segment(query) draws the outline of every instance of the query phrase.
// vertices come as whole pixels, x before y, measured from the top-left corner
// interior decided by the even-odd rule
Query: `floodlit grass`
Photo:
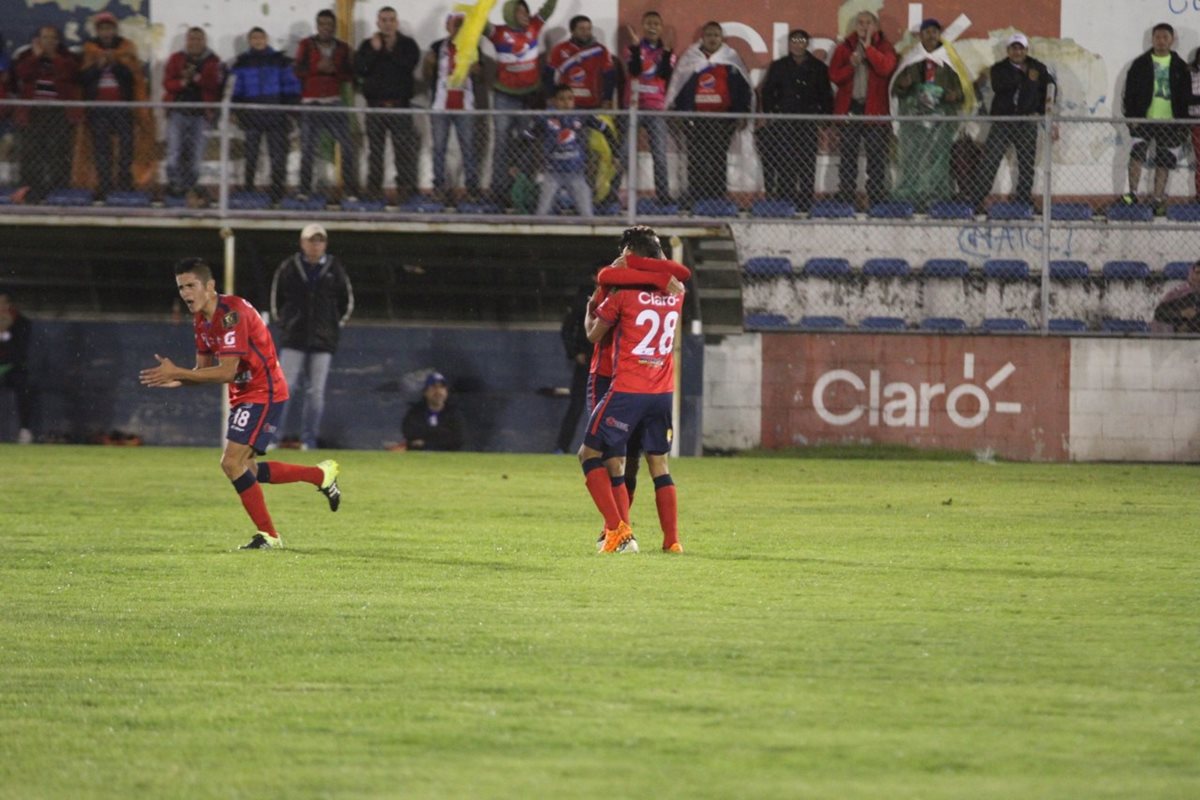
[[[342,453],[344,506],[335,516],[306,484],[264,488],[288,549],[239,553],[252,531],[211,449],[0,448],[0,798],[599,797],[642,798],[1188,798],[1200,796],[1200,619],[1196,471],[1185,467],[989,464],[970,462],[708,458],[677,461],[684,556],[662,555],[648,484],[633,510],[642,555],[597,556],[593,544],[599,525],[572,457]],[[292,452],[281,459],[314,462],[315,454]]]

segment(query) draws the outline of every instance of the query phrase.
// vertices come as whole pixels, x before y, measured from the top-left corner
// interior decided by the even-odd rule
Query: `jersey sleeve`
[[[610,326],[615,325],[619,316],[621,301],[624,294],[619,292],[613,292],[600,304],[595,313],[598,319]]]

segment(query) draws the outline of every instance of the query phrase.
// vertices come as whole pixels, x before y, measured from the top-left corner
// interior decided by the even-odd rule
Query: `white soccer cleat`
[[[337,483],[337,478],[340,472],[339,463],[333,460],[326,460],[318,463],[317,467],[322,470],[323,478],[319,490],[328,500],[331,511],[336,512],[340,504],[340,490]]]

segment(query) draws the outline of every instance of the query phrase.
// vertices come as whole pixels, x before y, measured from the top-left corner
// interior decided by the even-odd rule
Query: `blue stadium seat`
[[[1118,201],[1107,208],[1107,218],[1111,221],[1136,222],[1148,222],[1154,219],[1154,210],[1152,206],[1143,204],[1127,205]]]
[[[966,330],[966,324],[963,319],[955,317],[930,317],[922,320],[920,324],[920,329],[928,331],[955,332]]]
[[[928,216],[935,219],[974,219],[974,210],[969,204],[956,201],[937,201],[930,204],[928,211]]]
[[[460,214],[483,215],[502,214],[503,210],[499,205],[489,202],[462,202],[457,205],[457,210]]]
[[[747,260],[743,267],[746,277],[762,277],[789,276],[793,274],[793,269],[790,260],[784,257],[755,257]]]
[[[1176,280],[1187,280],[1190,269],[1193,262],[1181,261],[1167,263],[1163,270],[1163,274],[1167,279]]]
[[[362,199],[348,200],[341,201],[341,209],[350,212],[383,212],[386,208],[386,203],[382,200]]]
[[[1200,221],[1200,203],[1188,203],[1186,204],[1174,205],[1168,206],[1166,216],[1168,220],[1179,222],[1196,222]]]
[[[833,278],[849,276],[851,270],[849,260],[842,258],[810,258],[804,263],[803,274],[812,277],[822,277]]]
[[[910,266],[906,260],[898,258],[873,258],[865,261],[862,270],[863,274],[872,277],[907,277],[911,271]]]
[[[404,213],[431,214],[443,212],[445,207],[442,203],[423,195],[412,195],[404,204],[399,207],[399,210]]]
[[[744,319],[743,328],[754,330],[765,329],[778,329],[791,327],[791,323],[785,315],[773,313],[756,312],[747,314]]]
[[[611,217],[620,215],[624,212],[621,204],[617,201],[613,200],[600,205],[595,208],[595,214],[599,216]]]
[[[140,191],[115,191],[108,194],[104,199],[104,204],[107,206],[125,208],[150,208],[152,200],[149,193]]]
[[[230,193],[228,203],[230,210],[259,210],[270,209],[272,204],[271,198],[266,192],[254,191],[236,191]]]
[[[750,216],[764,218],[786,218],[796,216],[796,207],[791,201],[772,199],[760,199],[753,202],[750,209]]]
[[[998,202],[992,204],[988,209],[988,219],[993,220],[1027,220],[1033,217],[1033,205],[1026,203]]]
[[[733,201],[726,198],[708,198],[696,201],[692,208],[692,215],[698,217],[737,217],[739,209]]]
[[[851,203],[833,200],[820,200],[813,205],[810,211],[810,218],[853,218],[856,214],[856,209]]]
[[[48,193],[44,201],[47,205],[67,207],[68,206],[89,206],[93,200],[93,193],[87,189],[55,189]]]
[[[982,323],[981,329],[987,332],[1020,332],[1029,330],[1029,326],[1026,320],[1018,318],[985,318]]]
[[[298,197],[291,196],[283,198],[279,205],[282,210],[297,211],[317,211],[324,210],[326,206],[326,200],[325,196],[315,195],[306,199],[302,199]]]
[[[1051,279],[1063,281],[1074,280],[1087,280],[1090,276],[1090,268],[1086,262],[1075,260],[1052,260],[1049,265]]]
[[[1049,320],[1047,326],[1049,331],[1054,332],[1083,332],[1088,330],[1088,326],[1086,322],[1082,320],[1073,318],[1054,318]]]
[[[185,195],[173,194],[165,194],[162,198],[162,203],[165,208],[171,208],[176,209],[187,208],[188,203],[188,199]]]
[[[675,203],[660,203],[656,198],[642,197],[637,200],[636,209],[637,214],[643,216],[676,216],[679,212],[679,206]]]
[[[969,265],[964,259],[930,259],[922,266],[922,274],[928,277],[939,278],[965,278],[969,273]]]
[[[873,218],[894,219],[907,219],[913,217],[914,209],[912,203],[901,201],[888,201],[873,204],[869,211],[869,216]]]
[[[1030,269],[1026,261],[1018,259],[990,259],[983,262],[983,272],[986,277],[1004,280],[1020,280],[1029,279]]]
[[[1143,280],[1149,276],[1150,270],[1148,263],[1140,261],[1119,260],[1106,262],[1102,269],[1104,277],[1109,280]]]
[[[904,330],[908,327],[904,318],[887,316],[871,316],[862,319],[859,323],[859,328],[867,330]]]
[[[1093,213],[1092,207],[1086,203],[1054,203],[1051,207],[1051,219],[1057,221],[1088,221],[1092,219]]]
[[[800,326],[804,328],[821,329],[835,329],[845,327],[845,322],[843,318],[838,316],[814,315],[806,315],[801,318],[800,322]]]
[[[15,190],[13,186],[0,186],[0,205],[8,205],[12,203],[12,195]]]
[[[1149,332],[1149,326],[1147,322],[1139,319],[1127,319],[1105,318],[1102,322],[1102,330],[1107,332],[1130,333],[1142,333]]]

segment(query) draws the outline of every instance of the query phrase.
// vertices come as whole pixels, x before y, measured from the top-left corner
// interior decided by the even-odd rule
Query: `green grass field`
[[[634,525],[644,552],[635,556],[597,556],[593,547],[599,525],[572,457],[342,453],[344,503],[336,516],[308,485],[265,487],[287,550],[239,553],[252,531],[211,449],[0,447],[0,798],[600,798],[1194,798],[1200,796],[1200,589],[1196,469],[1183,467],[986,464],[964,461],[714,458],[677,461],[684,556],[663,555],[649,489],[634,502]],[[281,458],[312,463],[312,454],[293,452]]]

